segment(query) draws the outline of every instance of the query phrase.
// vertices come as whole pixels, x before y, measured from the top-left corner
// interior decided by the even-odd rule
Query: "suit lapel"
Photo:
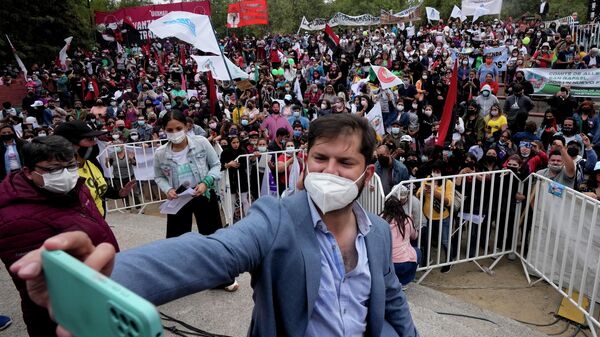
[[[304,262],[304,269],[306,281],[306,290],[308,314],[307,318],[310,319],[312,312],[318,293],[320,283],[321,271],[320,265],[321,261],[320,251],[317,239],[314,232],[314,228],[310,214],[310,209],[308,203],[306,191],[296,191],[293,195],[288,198],[292,199],[288,203],[284,202],[284,205],[293,205],[294,207],[285,206],[295,224],[297,239],[299,240],[298,245],[300,247]]]
[[[365,237],[365,244],[367,249],[369,269],[371,276],[371,286],[370,297],[367,320],[367,334],[371,336],[377,336],[379,335],[382,324],[383,313],[381,304],[385,302],[384,283],[382,264],[383,257],[380,253],[384,250],[380,247],[384,244],[384,239],[375,224],[376,220],[369,213],[369,217],[373,225],[369,232]]]

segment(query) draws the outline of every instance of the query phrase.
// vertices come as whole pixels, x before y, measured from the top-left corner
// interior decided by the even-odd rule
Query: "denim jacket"
[[[203,182],[206,176],[213,177],[215,182],[219,180],[221,164],[217,154],[211,144],[206,138],[199,136],[192,137],[187,136],[188,145],[189,149],[187,157],[190,162],[193,174],[197,182]],[[166,194],[172,188],[177,189],[180,185],[178,180],[177,171],[178,164],[173,159],[173,153],[171,149],[171,141],[159,147],[156,151],[154,163],[155,180],[159,188]]]

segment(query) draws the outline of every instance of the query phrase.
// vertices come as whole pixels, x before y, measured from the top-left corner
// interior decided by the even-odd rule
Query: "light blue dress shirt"
[[[355,246],[358,253],[358,263],[352,271],[346,273],[341,251],[333,235],[327,228],[311,199],[307,194],[314,229],[319,245],[321,256],[321,275],[318,295],[312,315],[309,319],[305,337],[337,336],[341,337],[358,336],[364,336],[366,329],[366,321],[371,288],[371,276],[368,261],[367,251],[364,238],[368,233],[372,225],[363,208],[357,203],[353,203],[353,211],[356,217],[358,226],[358,234],[355,240]]]

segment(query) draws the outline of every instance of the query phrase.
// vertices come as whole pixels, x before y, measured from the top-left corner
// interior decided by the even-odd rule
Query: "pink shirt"
[[[261,126],[262,129],[267,129],[268,131],[269,138],[272,142],[276,137],[276,131],[280,128],[286,128],[291,135],[293,133],[293,129],[289,123],[287,118],[281,115],[272,114],[264,120]]]
[[[392,237],[392,257],[393,263],[413,262],[417,262],[416,250],[411,246],[410,241],[416,239],[418,236],[418,232],[413,226],[411,221],[407,219],[404,224],[404,238],[401,234],[394,219],[391,219],[390,226]]]

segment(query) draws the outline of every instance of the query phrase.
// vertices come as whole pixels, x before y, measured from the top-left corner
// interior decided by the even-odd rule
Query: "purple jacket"
[[[0,258],[7,268],[25,254],[40,247],[46,239],[63,232],[74,231],[83,231],[88,234],[94,245],[104,242],[110,243],[118,250],[118,245],[115,237],[110,228],[98,210],[82,177],[78,182],[74,189],[66,195],[59,195],[51,193],[36,186],[27,178],[22,171],[8,176],[0,183]],[[21,297],[21,304],[24,320],[27,326],[28,332],[31,337],[44,336],[55,336],[55,323],[50,319],[46,310],[33,303],[27,295],[25,283],[11,273],[12,278]]]

